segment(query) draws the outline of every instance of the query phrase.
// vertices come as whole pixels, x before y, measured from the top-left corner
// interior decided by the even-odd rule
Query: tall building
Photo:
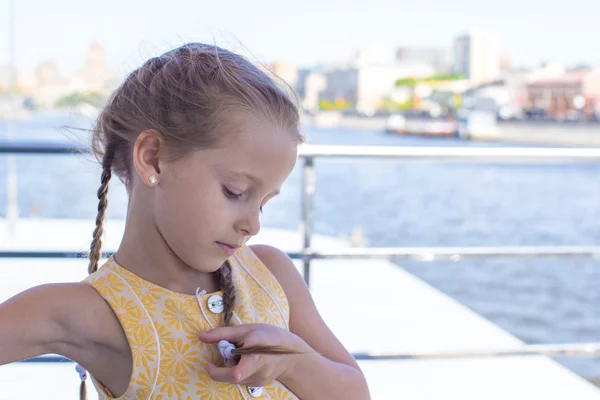
[[[299,68],[298,71],[298,76],[297,80],[296,89],[295,89],[298,96],[302,98],[305,96],[306,92],[306,83],[309,76],[312,71],[308,68]]]
[[[500,66],[499,39],[497,35],[481,31],[474,31],[469,34],[457,37],[454,44],[454,49],[453,72],[462,74],[469,80],[472,85],[477,85],[493,81],[498,78]]]
[[[305,110],[316,111],[318,110],[320,96],[326,87],[327,83],[327,78],[323,73],[315,72],[310,72],[306,77],[304,84],[304,88],[303,107]]]
[[[83,68],[75,74],[71,82],[71,90],[76,91],[110,91],[118,84],[118,76],[108,65],[103,47],[99,43],[94,42],[89,49],[85,59]]]

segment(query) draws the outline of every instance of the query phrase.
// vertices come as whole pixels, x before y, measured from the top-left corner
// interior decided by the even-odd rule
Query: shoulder
[[[252,251],[265,266],[275,277],[283,289],[287,297],[291,300],[290,295],[298,294],[298,286],[303,287],[307,290],[305,283],[303,279],[295,265],[288,255],[282,251],[274,247],[267,245],[253,245],[249,247]]]
[[[79,362],[83,361],[87,356],[80,350],[87,348],[92,344],[106,345],[111,325],[111,312],[110,308],[98,293],[91,287],[84,283],[54,283],[31,288],[9,300],[6,305],[12,307],[15,312],[21,312],[28,315],[30,321],[34,321],[32,329],[38,329],[46,339],[50,351],[73,359]]]
[[[296,269],[293,262],[287,254],[279,249],[272,246],[260,244],[261,245],[254,245],[248,246],[252,251],[260,260],[266,266],[270,269],[274,269],[273,273],[280,273],[282,269],[284,270],[290,267]]]
[[[297,324],[309,315],[318,316],[316,308],[309,289],[294,263],[286,253],[274,247],[266,245],[254,245],[249,247],[258,258],[273,275],[281,287],[288,301],[290,316],[290,330],[294,331]]]
[[[279,282],[288,298],[290,307],[290,331],[301,338],[318,353],[331,360],[348,365],[360,371],[358,364],[332,332],[319,314],[309,289],[292,260],[282,251],[270,246],[262,245],[255,245],[250,248],[262,262],[272,273]]]
[[[56,283],[43,285],[32,288],[20,294],[15,298],[20,298],[22,307],[33,312],[42,313],[51,317],[53,321],[67,332],[72,333],[81,333],[79,332],[72,332],[73,328],[77,328],[82,324],[86,322],[93,322],[96,318],[89,318],[86,316],[96,314],[103,309],[103,300],[94,289],[86,284],[77,282],[75,283]]]

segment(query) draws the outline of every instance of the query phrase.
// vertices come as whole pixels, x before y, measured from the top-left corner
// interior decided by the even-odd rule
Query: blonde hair
[[[233,111],[264,120],[280,129],[290,131],[299,145],[305,140],[299,131],[299,113],[296,105],[273,79],[243,56],[216,46],[197,43],[189,43],[149,60],[132,72],[112,95],[96,122],[93,133],[92,149],[102,166],[101,183],[97,193],[99,201],[95,228],[90,248],[88,272],[92,274],[97,271],[101,252],[103,229],[107,206],[107,197],[109,182],[114,172],[125,185],[127,192],[131,192],[132,163],[131,159],[132,147],[141,132],[151,130],[164,140],[173,158],[177,158],[195,150],[214,147],[221,135],[223,124],[228,122],[225,116]],[[219,268],[220,282],[225,308],[224,320],[226,325],[230,325],[235,301],[235,289],[232,279],[230,265],[226,262]],[[237,349],[236,354],[255,353],[282,354],[295,352],[277,347],[265,347]],[[86,398],[83,382],[80,397]]]

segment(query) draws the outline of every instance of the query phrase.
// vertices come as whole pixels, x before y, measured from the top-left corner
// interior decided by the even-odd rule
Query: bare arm
[[[91,287],[83,283],[64,283],[43,285],[27,290],[0,304],[0,365],[22,360],[49,353],[62,355],[82,365],[114,392],[124,393],[129,381],[132,369],[131,353],[125,336],[116,317],[102,297]]]
[[[94,364],[94,355],[100,348],[110,347],[112,339],[107,333],[114,322],[106,318],[115,319],[107,306],[94,289],[83,283],[63,283],[38,286],[25,291],[0,304],[0,365],[22,360],[49,353],[60,354],[82,364]]]
[[[363,400],[370,398],[366,381],[358,365],[352,356],[329,329],[319,314],[308,289],[304,281],[287,255],[279,250],[268,246],[252,246],[251,248],[276,277],[283,288],[290,304],[290,330],[321,356],[315,357],[298,357],[296,363],[289,369],[289,373],[281,376],[280,380],[301,399],[330,399],[333,392],[336,398]]]
[[[60,322],[63,303],[62,297],[57,295],[60,289],[57,285],[44,285],[29,289],[13,297],[0,305],[0,365],[22,360],[48,353],[56,353],[62,346],[66,336],[64,328]]]

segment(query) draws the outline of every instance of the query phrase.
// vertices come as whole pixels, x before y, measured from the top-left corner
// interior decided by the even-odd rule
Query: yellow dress
[[[118,318],[125,333],[133,355],[133,370],[129,385],[124,395],[118,398],[123,400],[204,399],[208,400],[245,399],[259,398],[266,399],[298,399],[293,393],[277,380],[263,387],[250,387],[213,381],[202,367],[210,362],[216,365],[224,365],[217,344],[206,344],[199,341],[197,334],[223,325],[223,314],[222,292],[208,293],[198,292],[196,296],[177,293],[142,279],[119,265],[111,257],[99,270],[85,279],[109,304]],[[232,278],[237,291],[232,325],[256,323],[270,324],[289,330],[289,304],[282,288],[274,276],[248,247],[244,245],[229,260],[232,270]],[[92,377],[93,382],[101,400],[114,398],[104,386]]]

